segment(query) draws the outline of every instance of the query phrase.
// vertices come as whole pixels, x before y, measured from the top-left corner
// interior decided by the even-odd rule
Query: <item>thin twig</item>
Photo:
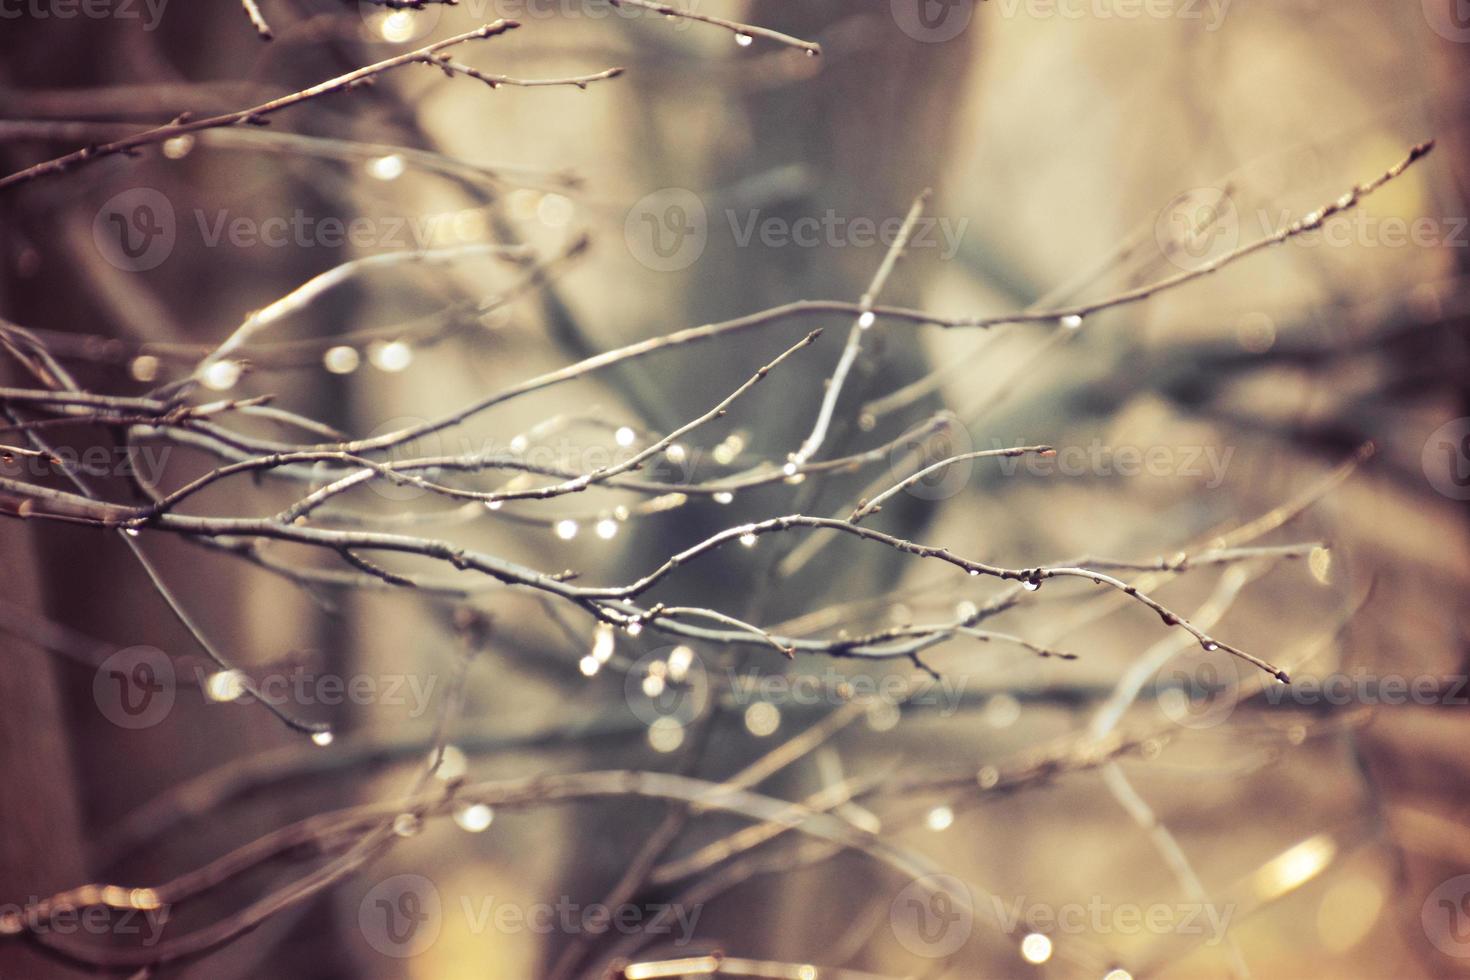
[[[196,120],[183,119],[121,139],[85,148],[23,169],[0,179],[0,191],[34,179],[59,174],[79,166],[113,155],[130,153],[139,148],[208,129],[246,124],[262,125],[270,115],[318,97],[352,89],[377,75],[404,65],[431,60],[436,53],[468,41],[495,37],[519,26],[517,22],[501,19],[472,30],[352,71],[299,91],[245,109]]]

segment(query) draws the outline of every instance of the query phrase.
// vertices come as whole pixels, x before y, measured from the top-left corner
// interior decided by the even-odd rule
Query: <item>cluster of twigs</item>
[[[1012,643],[1042,656],[1074,656],[983,624],[1029,600],[1044,583],[1079,579],[1153,612],[1165,626],[1164,638],[1118,686],[1085,732],[1039,753],[976,772],[864,773],[793,804],[754,790],[759,780],[814,750],[859,714],[840,708],[724,783],[658,772],[606,771],[481,783],[433,782],[461,686],[446,701],[428,768],[400,798],[316,816],[280,829],[177,879],[144,888],[90,885],[50,897],[0,926],[73,960],[108,969],[147,969],[210,952],[343,879],[389,847],[402,828],[472,802],[505,807],[609,796],[643,796],[742,815],[751,826],[682,857],[655,859],[640,869],[644,881],[681,887],[684,901],[702,901],[772,867],[759,849],[792,831],[805,836],[800,864],[855,850],[916,879],[938,870],[931,862],[844,815],[844,807],[867,798],[922,790],[985,797],[1083,768],[1107,769],[1119,794],[1127,789],[1117,758],[1156,749],[1167,731],[1123,731],[1117,726],[1145,680],[1182,642],[1228,653],[1282,683],[1301,656],[1264,658],[1217,637],[1216,625],[1238,589],[1278,561],[1303,557],[1320,544],[1258,544],[1342,480],[1352,462],[1309,494],[1223,536],[1195,543],[1167,558],[1133,560],[1090,557],[1011,568],[881,530],[883,504],[933,474],[968,459],[1050,454],[1045,444],[976,451],[886,471],[898,445],[927,439],[962,421],[946,414],[918,420],[902,438],[839,456],[822,455],[850,373],[874,330],[931,326],[976,330],[1011,323],[1074,330],[1087,317],[1173,290],[1334,219],[1430,151],[1424,143],[1388,170],[1292,225],[1195,268],[1101,298],[994,316],[945,315],[878,302],[927,198],[922,194],[860,299],[799,300],[721,322],[686,327],[593,356],[482,397],[440,417],[370,438],[354,438],[262,397],[212,397],[206,389],[223,364],[234,377],[253,365],[291,363],[303,342],[269,339],[269,329],[341,283],[394,263],[440,264],[489,255],[525,271],[517,292],[534,290],[587,244],[582,237],[558,256],[540,257],[522,246],[472,246],[374,256],[344,263],[252,313],[218,345],[161,350],[178,376],[141,396],[86,391],[65,363],[110,348],[107,339],[54,335],[0,320],[0,346],[29,382],[0,389],[0,454],[28,464],[32,478],[0,477],[0,512],[17,519],[85,525],[119,535],[206,655],[223,671],[235,664],[190,618],[141,547],[151,536],[169,534],[256,564],[306,588],[394,588],[454,597],[504,585],[633,636],[646,629],[690,643],[842,658],[905,659],[927,672],[923,653],[950,640]],[[348,508],[351,493],[374,484],[407,487],[453,503],[461,517],[539,521],[538,504],[575,495],[616,491],[641,497],[647,510],[619,507],[618,522],[703,499],[865,470],[880,470],[846,516],[783,513],[719,530],[624,583],[599,583],[594,568],[542,569],[416,532],[409,516]],[[725,608],[666,605],[656,595],[686,565],[770,535],[844,535],[1003,584],[1003,590],[946,618],[850,635],[815,610],[811,621],[769,625],[746,622]],[[771,336],[769,362],[700,414],[663,433],[636,432],[619,461],[587,471],[547,466],[516,449],[403,457],[401,450],[426,436],[450,432],[520,398],[675,349],[741,335]],[[238,111],[170,123],[77,150],[0,178],[0,194],[104,158],[194,135],[350,157],[379,155],[385,147],[286,134],[244,135],[286,109],[362,85],[395,68],[422,63],[491,85],[585,84],[616,78],[621,69],[535,82],[490,74],[448,59],[448,48],[502,35],[519,25],[503,19]],[[679,482],[644,477],[647,466],[692,441],[794,358],[807,357],[818,333],[803,320],[850,317],[848,339],[830,373],[808,436],[782,458],[743,460],[712,476]],[[100,948],[27,926],[62,909],[175,907],[284,854],[315,848],[331,859],[227,918],[147,949]],[[54,444],[55,434],[98,429],[124,434],[127,444],[185,447],[209,461],[203,473],[169,488],[132,475],[127,499],[104,496],[87,467],[65,462]],[[205,490],[245,477],[269,477],[294,490],[291,504],[263,515],[200,513],[195,505]],[[1196,568],[1231,566],[1219,600],[1187,616],[1154,597],[1159,585]],[[818,45],[765,29],[640,0],[614,0],[817,54]],[[502,179],[430,154],[393,147],[411,165],[476,181]],[[303,546],[329,559],[316,566],[272,554],[276,542]],[[258,699],[293,729],[322,736],[326,729]],[[262,38],[272,37],[265,15],[253,0],[242,3]],[[164,824],[201,815],[163,807]],[[632,941],[610,955],[625,962],[639,950]],[[436,322],[421,339],[448,328]],[[883,410],[913,403],[906,395]]]

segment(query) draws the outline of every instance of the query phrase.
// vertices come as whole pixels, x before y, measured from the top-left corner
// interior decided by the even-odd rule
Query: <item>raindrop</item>
[[[210,363],[205,369],[201,380],[206,387],[218,391],[226,391],[233,387],[240,379],[242,372],[241,366],[238,362],[227,360],[221,360]]]
[[[391,154],[373,159],[367,166],[368,173],[377,180],[388,181],[396,179],[404,173],[405,167],[403,156],[396,154]]]
[[[694,661],[694,652],[689,646],[681,645],[670,652],[667,662],[667,670],[670,677],[676,681],[683,681]]]
[[[765,737],[771,735],[778,729],[780,722],[780,713],[778,708],[769,702],[759,701],[750,705],[744,715],[744,723],[748,731],[757,737]]]
[[[1060,325],[1064,328],[1070,330],[1079,330],[1083,323],[1082,315],[1070,314],[1060,318]]]
[[[454,745],[445,745],[441,752],[429,751],[425,764],[433,765],[437,758],[438,764],[434,772],[435,778],[445,782],[453,781],[459,779],[465,775],[468,765],[468,760],[463,751]]]
[[[928,829],[937,832],[945,830],[954,823],[954,812],[949,806],[939,806],[932,809],[926,814],[925,823]]]
[[[738,46],[743,47],[747,47],[751,45],[754,39],[751,35],[741,32],[735,34],[735,41]]]
[[[556,522],[555,529],[556,535],[563,540],[571,540],[577,536],[579,529],[578,523],[575,520],[567,519]]]
[[[571,201],[563,195],[554,193],[547,193],[537,205],[537,216],[544,225],[551,227],[563,227],[572,219],[574,209]]]
[[[334,740],[334,736],[331,731],[323,730],[315,733],[311,735],[311,741],[319,747],[326,747],[332,744]]]
[[[675,751],[684,741],[684,726],[675,719],[667,717],[660,717],[649,727],[647,736],[650,744],[656,751],[665,753]]]
[[[400,43],[413,38],[414,29],[413,16],[408,10],[396,10],[383,17],[379,25],[379,31],[384,40],[395,43]]]
[[[409,367],[413,359],[413,350],[407,343],[397,340],[376,345],[370,350],[369,356],[374,366],[385,372],[394,373],[402,371]]]
[[[324,368],[330,373],[342,375],[349,374],[356,370],[360,364],[361,360],[359,353],[355,348],[348,346],[334,346],[325,351],[323,359]]]
[[[1029,962],[1035,964],[1044,963],[1051,958],[1053,947],[1052,941],[1046,935],[1039,933],[1031,933],[1024,937],[1021,946],[1022,956]]]
[[[987,702],[983,710],[984,719],[992,728],[1001,729],[1009,727],[1018,721],[1021,715],[1021,707],[1017,699],[1008,694],[1003,693],[992,696]]]
[[[205,683],[205,693],[209,700],[222,703],[235,701],[244,694],[246,689],[244,676],[241,671],[232,669],[218,672],[209,676]]]
[[[591,651],[591,657],[598,663],[605,663],[610,660],[615,650],[616,643],[613,628],[610,624],[604,622],[597,625],[594,635],[594,640]]]
[[[398,814],[392,825],[393,832],[398,836],[406,838],[411,837],[418,833],[420,829],[420,821],[416,815],[408,813]]]
[[[733,501],[734,496],[731,492],[718,492],[713,495],[713,500],[718,503],[723,504],[729,504]]]
[[[866,719],[868,726],[873,730],[879,732],[889,731],[897,725],[901,719],[901,712],[893,703],[881,699],[873,702],[868,709]]]
[[[129,369],[134,379],[140,382],[152,382],[157,378],[160,362],[156,356],[150,355],[140,355],[133,360]]]
[[[494,816],[492,808],[484,804],[477,803],[461,807],[455,812],[454,819],[457,825],[467,832],[476,833],[482,832],[490,827]]]

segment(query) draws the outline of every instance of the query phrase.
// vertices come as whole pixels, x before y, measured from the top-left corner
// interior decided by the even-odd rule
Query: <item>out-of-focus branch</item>
[[[469,41],[496,37],[519,26],[517,22],[501,19],[472,30],[352,71],[293,93],[245,109],[195,120],[182,119],[121,139],[86,148],[32,166],[0,178],[0,192],[37,178],[55,175],[108,156],[129,153],[140,148],[209,129],[247,124],[260,126],[270,115],[322,96],[350,90],[382,73],[413,63],[433,63],[436,53]]]

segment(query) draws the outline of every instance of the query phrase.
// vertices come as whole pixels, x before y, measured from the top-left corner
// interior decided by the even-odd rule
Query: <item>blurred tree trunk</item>
[[[838,218],[897,222],[944,171],[977,26],[948,43],[925,44],[904,35],[888,16],[888,4],[855,6],[843,0],[814,0],[800,4],[759,0],[744,14],[751,22],[828,44],[813,76],[766,84],[763,70],[743,75],[725,102],[704,108],[730,125],[716,128],[701,181],[692,173],[670,172],[661,140],[648,140],[646,169],[674,185],[698,188],[707,210],[708,242],[697,264],[668,283],[686,282],[685,307],[671,326],[717,321],[803,298],[859,300],[885,256],[883,243],[858,247],[850,241],[769,248],[756,237],[742,245],[735,230],[751,221]],[[770,330],[663,356],[654,387],[669,421],[684,421],[707,410],[714,395],[732,390],[781,349],[818,325],[827,328],[816,346],[780,367],[764,397],[780,411],[742,406],[737,415],[754,454],[777,459],[797,448],[812,428],[823,391],[852,323],[846,316],[788,322]],[[679,601],[746,611],[757,623],[770,623],[850,594],[881,592],[899,573],[900,556],[864,548],[861,561],[833,561],[844,540],[790,581],[776,578],[773,565],[802,535],[764,541],[751,558],[691,563],[670,586]],[[925,374],[927,363],[911,329],[892,334],[879,327],[867,339],[863,357],[847,383],[831,433],[816,458],[830,458],[895,437],[924,415],[922,403],[904,418],[858,434],[850,425],[860,403]],[[786,880],[769,900],[744,903],[742,917],[721,916],[717,936],[732,953],[812,958],[815,937],[831,934],[832,919],[811,910],[843,900]],[[607,823],[589,814],[588,825],[568,839],[568,879],[572,894],[597,893],[622,874],[661,817]],[[684,518],[679,540],[685,543],[743,521],[795,510],[822,514],[852,501],[855,488],[887,471],[882,463],[797,505],[774,500],[800,500],[819,483],[739,496],[729,507],[697,506]],[[718,720],[702,752],[690,742],[699,775],[721,779],[750,761],[753,747],[736,712]],[[933,257],[915,249],[898,267],[882,295],[883,303],[914,304]],[[626,556],[632,569],[652,567],[679,544],[657,534],[640,535]],[[885,509],[885,527],[901,534],[916,533],[927,509],[910,497]],[[709,648],[700,655],[760,666],[770,651],[736,652]],[[797,54],[767,49],[751,56],[800,62]],[[942,187],[925,214],[944,217]],[[783,735],[817,718],[784,721]],[[642,901],[670,901],[671,894],[644,894]]]
[[[85,876],[84,846],[81,838],[69,733],[50,653],[7,632],[0,632],[4,663],[0,673],[0,769],[4,782],[0,793],[0,891],[0,903],[28,901],[80,883]],[[34,536],[45,531],[8,522],[0,530],[0,553],[6,554],[9,571],[4,601],[28,614],[38,606]],[[0,946],[0,976],[41,978],[72,976],[76,973],[12,942]]]
[[[97,879],[148,885],[235,847],[246,834],[291,818],[300,801],[276,798],[131,855],[107,854],[99,845],[115,822],[155,795],[245,753],[281,745],[286,731],[259,707],[207,707],[190,685],[203,653],[153,589],[144,570],[113,532],[49,524],[3,528],[10,541],[36,536],[32,560],[12,563],[25,571],[16,603],[82,635],[119,647],[153,645],[174,659],[180,691],[166,720],[142,731],[120,730],[93,703],[93,670],[22,645],[27,670],[14,665],[0,679],[0,770],[25,792],[0,792],[6,862],[0,866],[0,901],[55,891]],[[329,249],[237,255],[179,247],[164,265],[144,275],[112,269],[94,251],[88,203],[102,189],[152,185],[170,195],[182,227],[191,207],[211,207],[206,183],[191,187],[190,160],[162,169],[152,149],[136,159],[115,158],[84,174],[69,173],[20,187],[0,201],[0,253],[4,314],[25,326],[119,337],[135,342],[218,340],[215,331],[248,308],[235,299],[273,284],[279,295],[343,258]],[[119,116],[67,91],[114,85],[175,84],[176,91],[153,107],[137,92],[121,117],[140,127],[209,101],[190,87],[201,77],[246,77],[246,67],[267,49],[241,22],[237,7],[171,7],[153,31],[106,18],[68,21],[66,58],[56,58],[57,25],[49,21],[8,21],[0,84],[8,101],[23,105],[26,90],[52,91],[51,111],[62,117],[108,120]],[[298,649],[327,649],[325,669],[346,674],[317,618],[265,616],[289,588],[225,556],[175,540],[139,539],[187,609],[224,651],[246,669]],[[331,910],[319,904],[297,922],[298,933],[310,936],[312,976],[333,976],[338,945],[324,942]],[[125,367],[72,364],[82,387],[116,391],[129,388]],[[276,192],[282,201],[324,214],[346,214],[341,202],[322,202],[314,185],[295,182]],[[72,147],[50,142],[0,148],[5,173]],[[288,73],[273,66],[271,84],[315,81],[326,67],[305,61]],[[215,976],[234,976],[229,960],[237,954],[258,956],[245,941],[209,962]],[[329,418],[332,386],[318,384],[304,410]],[[107,441],[92,429],[77,446]],[[43,976],[40,972],[0,970],[0,976]],[[92,481],[115,495],[122,483]],[[224,101],[234,109],[246,95],[232,93]]]

